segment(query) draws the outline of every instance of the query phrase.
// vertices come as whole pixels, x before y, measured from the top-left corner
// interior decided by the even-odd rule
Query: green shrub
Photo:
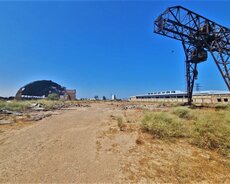
[[[52,93],[47,96],[47,100],[59,100],[59,98],[60,98],[58,94],[54,93]]]
[[[221,153],[230,157],[230,121],[222,115],[217,113],[213,115],[205,115],[194,123],[191,133],[192,141],[192,143],[202,148],[216,149],[217,150]]]
[[[30,103],[27,101],[16,101],[12,100],[14,101],[0,101],[0,109],[12,111],[17,111],[21,112],[24,111],[30,107]]]
[[[155,136],[159,138],[167,138],[178,137],[182,137],[186,136],[186,131],[183,122],[177,117],[167,112],[157,112],[153,113],[149,113],[145,115],[142,121],[142,123],[141,125],[144,130],[146,130]]]
[[[189,109],[185,107],[177,107],[179,108],[174,108],[172,112],[174,114],[181,118],[189,120],[189,119],[193,119],[193,117]]]

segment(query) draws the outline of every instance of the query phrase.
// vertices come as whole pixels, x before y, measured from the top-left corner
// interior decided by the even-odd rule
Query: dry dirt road
[[[132,123],[137,117],[140,112],[136,110],[122,110],[117,105],[105,104],[93,104],[88,108],[80,108],[58,111],[59,115],[54,115],[38,122],[29,124],[18,129],[12,128],[11,130],[0,133],[0,183],[108,183],[116,183],[139,182],[144,183],[149,182],[166,183],[191,183],[195,182],[210,183],[226,183],[230,182],[230,164],[226,162],[218,154],[202,150],[181,141],[174,143],[166,143],[160,140],[156,140],[135,128],[135,123]],[[130,120],[130,127],[122,131],[118,129],[116,117],[121,116]]]
[[[121,174],[119,158],[119,154],[111,154],[111,152],[100,152],[100,144],[98,140],[100,138],[100,134],[111,125],[111,115],[113,114],[111,109],[100,105],[95,105],[91,108],[80,108],[69,110],[63,110],[60,115],[53,116],[42,120],[29,126],[23,128],[19,130],[15,130],[1,134],[0,139],[0,182],[12,182],[23,183],[48,182],[71,183],[76,182],[83,183],[102,182],[106,183],[111,182],[117,182],[120,180]]]

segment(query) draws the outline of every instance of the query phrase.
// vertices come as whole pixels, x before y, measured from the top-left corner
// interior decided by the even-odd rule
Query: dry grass
[[[42,104],[45,110],[50,110],[55,109],[59,107],[68,106],[72,105],[76,103],[75,101],[71,101],[53,100],[26,100],[18,101],[14,100],[10,101],[6,101],[2,100],[1,102],[0,100],[0,109],[12,111],[22,112],[27,110],[31,108],[32,104],[36,104],[37,103]]]
[[[20,111],[20,112],[24,111],[29,108],[31,104],[30,103],[29,101],[16,101],[12,100],[14,101],[0,101],[0,109],[14,111]]]
[[[156,137],[163,139],[168,139],[182,137],[188,137],[191,143],[201,148],[206,148],[210,149],[215,150],[229,158],[230,158],[230,111],[228,106],[219,108],[199,109],[191,109],[187,107],[175,107],[170,110],[166,112],[152,112],[145,114],[142,120],[141,124],[142,128],[150,133]]]
[[[126,125],[122,117],[117,117],[117,124],[120,130],[123,131],[124,131],[124,130],[126,126]]]
[[[143,129],[149,132],[155,136],[159,138],[167,138],[182,137],[186,136],[185,130],[186,130],[184,125],[182,121],[179,118],[172,114],[163,112],[157,112],[153,113],[147,113],[144,117],[141,124]]]

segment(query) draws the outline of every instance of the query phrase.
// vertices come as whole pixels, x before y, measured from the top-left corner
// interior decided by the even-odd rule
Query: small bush
[[[47,96],[47,100],[59,100],[59,98],[60,98],[58,94],[54,93],[52,93]]]
[[[176,115],[181,118],[189,120],[189,119],[193,119],[193,117],[189,109],[184,107],[179,107],[174,109],[173,109],[172,113]]]
[[[226,155],[230,158],[230,121],[228,122],[224,120],[226,119],[220,119],[216,114],[214,118],[214,116],[208,116],[210,117],[205,116],[204,118],[200,119],[194,123],[191,134],[192,139],[192,143],[202,148],[216,149],[217,150],[224,155]]]
[[[117,120],[117,124],[121,131],[123,131],[125,127],[125,124],[122,118],[123,117],[118,117]]]
[[[144,130],[146,130],[152,134],[159,138],[167,138],[178,137],[182,137],[186,136],[185,131],[186,133],[185,128],[183,123],[180,119],[173,115],[168,113],[169,112],[158,112],[154,113],[150,113],[145,115],[142,121],[142,123],[141,125]]]

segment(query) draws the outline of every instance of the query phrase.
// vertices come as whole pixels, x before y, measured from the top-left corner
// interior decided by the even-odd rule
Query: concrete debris
[[[92,106],[85,104],[87,105],[79,104],[74,105],[77,107],[90,107]]]
[[[56,111],[53,110],[67,109],[72,107],[72,108],[76,109],[76,107],[90,107],[90,105],[86,104],[57,104],[52,106],[54,107],[47,109],[46,110],[46,105],[42,103],[34,103],[29,106],[31,107],[26,110],[27,111],[19,112],[2,109],[0,109],[0,125],[5,125],[14,123],[18,121],[38,121],[50,116],[60,114]],[[9,103],[11,103],[10,100]]]
[[[39,103],[36,103],[31,105],[31,109],[36,110],[41,110],[41,111],[45,109],[43,104]]]
[[[34,107],[43,107],[43,104],[39,103],[33,103],[35,104],[31,104],[32,109]]]
[[[150,105],[144,105],[138,104],[140,105],[129,105],[122,107],[122,110],[135,109],[142,109],[153,110],[161,108],[167,108],[163,105],[157,105],[159,104]]]
[[[28,121],[38,121],[43,119],[44,118],[48,117],[52,115],[53,114],[50,113],[46,114],[36,114],[32,115],[29,119],[28,117]]]
[[[0,110],[0,114],[11,115],[22,116],[23,114],[23,113],[12,111],[1,109]]]

